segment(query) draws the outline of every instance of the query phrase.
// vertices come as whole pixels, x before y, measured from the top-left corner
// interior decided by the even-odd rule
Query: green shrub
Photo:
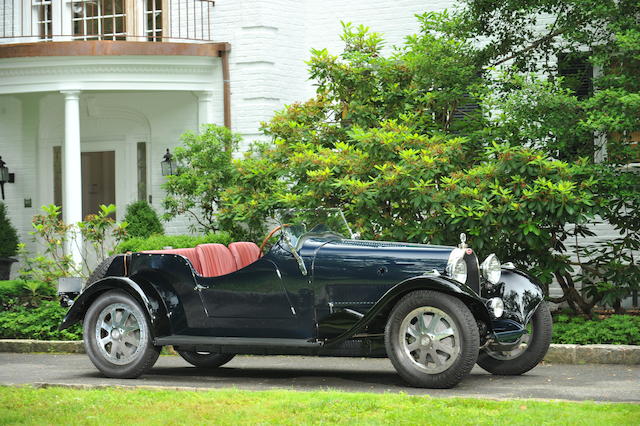
[[[27,304],[36,306],[41,299],[53,299],[56,295],[56,290],[49,284],[39,281],[8,280],[6,281],[0,281],[0,306],[4,309],[9,309],[15,305]]]
[[[12,309],[0,311],[0,338],[5,339],[27,339],[50,340],[82,340],[81,324],[77,324],[67,330],[59,331],[58,327],[66,315],[67,309],[62,307],[55,301],[42,301],[39,307],[32,307],[14,306]]]
[[[164,229],[155,210],[145,201],[137,201],[127,206],[125,220],[127,223],[127,233],[130,238],[140,237],[141,238],[146,238],[155,234],[164,234]]]
[[[135,252],[149,250],[160,250],[165,247],[182,248],[187,248],[194,247],[200,244],[211,243],[218,243],[227,245],[231,240],[230,235],[225,232],[218,232],[200,236],[183,235],[169,236],[153,235],[147,238],[133,238],[119,244],[115,251],[118,253]]]
[[[559,315],[554,319],[553,336],[553,343],[572,344],[619,344],[640,345],[640,317],[628,315],[614,315],[605,319],[599,320],[587,320],[581,317],[570,317],[566,315]]]
[[[4,203],[0,203],[0,258],[4,258],[13,256],[17,253],[18,239],[16,229],[12,225],[6,213],[6,208]]]

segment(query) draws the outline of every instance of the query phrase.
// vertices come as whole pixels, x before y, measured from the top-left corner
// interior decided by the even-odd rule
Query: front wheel
[[[389,317],[385,331],[385,341],[387,354],[399,375],[412,386],[431,388],[451,388],[460,382],[472,369],[477,359],[479,347],[479,335],[476,322],[468,307],[460,300],[452,296],[434,291],[425,290],[412,292],[402,298],[393,309]]]
[[[489,348],[483,350],[480,354],[477,362],[480,367],[493,374],[498,375],[520,375],[532,369],[540,363],[546,354],[551,343],[552,331],[552,318],[547,303],[542,301],[532,317],[526,333],[520,338],[518,346],[514,349],[510,351],[494,351]]]
[[[122,290],[111,290],[98,297],[90,307],[85,315],[83,332],[86,352],[93,363],[105,376],[115,378],[136,378],[151,368],[157,361],[161,348],[153,346],[150,323],[147,315],[135,298]]]
[[[185,351],[177,350],[178,354],[186,361],[196,367],[203,368],[216,368],[221,366],[233,359],[235,355],[231,354],[219,354],[204,352]]]

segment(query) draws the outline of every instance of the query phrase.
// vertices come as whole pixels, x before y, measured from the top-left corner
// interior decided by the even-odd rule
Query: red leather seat
[[[202,276],[209,277],[221,276],[238,270],[235,259],[228,248],[222,244],[202,244],[195,247],[202,266]]]
[[[198,274],[202,275],[202,266],[196,248],[180,248],[176,249],[154,250],[143,251],[143,253],[160,254],[174,254],[183,256],[187,258],[191,263],[194,269]]]
[[[260,256],[260,249],[255,243],[251,242],[235,242],[230,244],[229,245],[229,249],[234,257],[239,270],[240,269],[248,265],[256,261]]]

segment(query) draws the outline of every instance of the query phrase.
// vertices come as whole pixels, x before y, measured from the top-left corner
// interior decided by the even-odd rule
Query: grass
[[[435,398],[402,394],[377,394],[336,392],[332,391],[300,392],[281,390],[255,392],[234,390],[189,391],[116,389],[82,390],[63,388],[32,388],[0,387],[0,424],[123,424],[140,423],[163,424],[320,424],[502,424],[610,424],[620,425],[640,423],[640,405],[628,404],[521,400],[501,401],[454,398]]]

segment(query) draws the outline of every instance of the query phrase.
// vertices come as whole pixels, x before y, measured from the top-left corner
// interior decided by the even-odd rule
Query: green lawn
[[[172,424],[304,424],[457,424],[525,424],[529,425],[550,424],[640,424],[640,405],[627,404],[583,403],[523,400],[499,401],[455,398],[445,399],[399,394],[376,394],[332,392],[298,392],[281,390],[256,392],[235,390],[187,391],[104,389],[98,390],[81,390],[61,388],[34,389],[30,388],[0,387],[0,424],[24,423],[29,424],[106,424],[119,425],[135,423]]]

